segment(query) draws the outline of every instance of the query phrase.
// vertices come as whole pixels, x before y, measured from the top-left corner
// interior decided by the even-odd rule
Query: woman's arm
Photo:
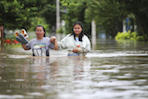
[[[59,43],[58,41],[58,45],[59,49],[64,49],[71,50],[73,49],[69,47],[69,43],[71,39],[72,41],[71,36],[69,33],[68,35],[66,35]]]
[[[58,50],[58,44],[56,39],[55,38],[54,45],[54,50]]]

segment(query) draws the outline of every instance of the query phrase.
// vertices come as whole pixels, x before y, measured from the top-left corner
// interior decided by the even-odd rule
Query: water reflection
[[[29,58],[25,58],[17,59],[19,58],[12,59],[14,58],[1,58],[1,62],[2,64],[0,66],[1,70],[0,75],[1,83],[0,81],[1,88],[0,86],[1,89],[0,94],[1,92],[0,98],[9,98],[13,96],[15,98],[32,98],[39,97],[43,99],[50,98],[55,98],[62,97],[61,95],[65,93],[70,92],[74,89],[75,83],[80,82],[86,75],[87,77],[87,70],[88,72],[90,67],[90,63],[89,59],[82,57],[55,57],[51,58],[31,57],[27,57]]]
[[[64,98],[67,96],[65,95],[70,95],[75,88],[76,87],[78,86],[79,87],[77,83],[83,80],[85,76],[88,76],[84,73],[86,73],[86,71],[88,71],[90,67],[90,63],[89,59],[82,57],[59,57],[61,58],[56,58],[56,67],[55,64],[51,63],[50,65],[50,69],[51,71],[49,76],[49,80],[51,80],[46,84],[49,85],[53,85],[51,86],[55,88],[51,88],[56,90],[56,92],[60,92],[58,94],[59,98]]]

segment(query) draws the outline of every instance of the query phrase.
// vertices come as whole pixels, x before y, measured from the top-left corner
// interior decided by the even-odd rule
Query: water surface
[[[148,48],[147,43],[143,42],[132,42],[118,43],[112,40],[102,41],[102,40],[97,43],[96,49],[88,53],[86,57],[66,57],[66,51],[50,51],[51,55],[50,58],[42,57],[32,57],[30,52],[26,52],[20,49],[11,49],[4,51],[0,53],[0,99],[147,99],[148,97]]]

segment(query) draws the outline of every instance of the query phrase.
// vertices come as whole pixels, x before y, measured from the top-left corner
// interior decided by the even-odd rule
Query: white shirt
[[[82,42],[80,41],[75,40],[73,35],[69,34],[66,36],[66,37],[61,40],[62,41],[58,43],[59,47],[65,49],[72,50],[72,49],[77,47],[79,45],[82,50],[82,52],[87,52],[91,50],[91,48],[90,41],[86,35],[85,34],[82,38]]]
[[[49,56],[49,48],[53,49],[54,48],[54,44],[50,42],[50,38],[46,37],[43,37],[43,39],[39,40],[36,38],[31,40],[27,45],[28,48],[32,49],[33,55],[34,56]]]

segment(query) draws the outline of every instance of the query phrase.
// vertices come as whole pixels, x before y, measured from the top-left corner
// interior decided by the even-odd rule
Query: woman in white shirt
[[[63,39],[61,41],[58,45],[59,45],[59,48],[68,49],[69,53],[68,52],[68,56],[75,56],[86,55],[86,53],[90,51],[91,48],[90,41],[87,36],[83,33],[83,27],[81,23],[82,22],[77,22],[73,25],[73,29],[71,34],[69,34]]]

